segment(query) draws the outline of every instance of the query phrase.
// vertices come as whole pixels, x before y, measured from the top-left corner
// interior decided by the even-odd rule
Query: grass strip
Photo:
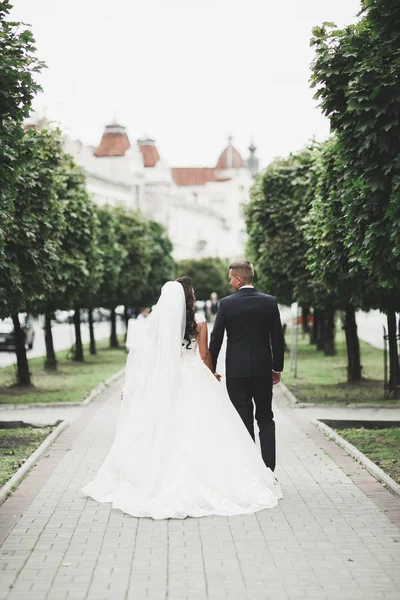
[[[53,430],[55,426],[45,426],[38,428],[24,427],[22,428],[0,429],[0,488],[6,483],[30,456],[41,444]]]
[[[354,428],[350,429],[336,429],[337,433],[353,445],[392,478],[396,483],[400,484],[400,428],[364,429],[366,428]]]
[[[82,364],[68,359],[69,349],[57,353],[58,365],[57,371],[45,371],[44,366],[44,357],[36,358],[29,360],[29,364],[34,387],[28,388],[15,385],[15,365],[0,369],[0,404],[20,404],[62,402],[76,402],[83,401],[88,395],[91,390],[125,366],[127,355],[123,345],[120,349],[110,349],[108,339],[97,341],[97,355],[89,355],[89,346],[85,344],[85,360]],[[122,335],[120,341],[122,345]]]
[[[337,354],[333,356],[325,356],[323,352],[317,351],[316,346],[310,344],[308,335],[303,338],[299,331],[297,378],[294,378],[293,373],[290,368],[289,354],[286,355],[286,364],[282,379],[297,398],[299,402],[323,404],[336,403],[342,404],[361,403],[400,405],[400,400],[389,400],[383,398],[383,351],[372,347],[367,343],[360,341],[362,372],[363,378],[360,384],[347,383],[347,355],[343,330],[337,330],[336,343]],[[290,330],[287,336],[287,342],[290,342]]]

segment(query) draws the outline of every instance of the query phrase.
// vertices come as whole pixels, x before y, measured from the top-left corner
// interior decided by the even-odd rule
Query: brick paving
[[[281,393],[277,391],[278,475],[285,495],[278,507],[255,515],[160,521],[134,518],[80,495],[80,489],[96,472],[112,440],[118,409],[120,384],[116,383],[82,413],[0,509],[3,538],[0,554],[0,600],[183,600],[217,600],[225,597],[234,600],[328,599],[398,600],[400,596],[400,537],[399,522],[400,500],[394,497],[294,410],[286,407]]]

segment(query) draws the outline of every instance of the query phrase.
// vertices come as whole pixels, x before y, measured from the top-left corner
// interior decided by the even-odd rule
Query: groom
[[[254,405],[260,440],[262,456],[266,465],[273,471],[276,463],[275,436],[275,427],[272,408],[272,386],[280,381],[280,373],[283,369],[284,357],[284,339],[277,302],[274,297],[256,291],[252,284],[254,276],[253,265],[247,261],[231,263],[229,272],[230,284],[236,293],[221,300],[210,340],[210,351],[215,371],[225,329],[227,333],[226,374],[227,389],[232,402],[254,440]]]

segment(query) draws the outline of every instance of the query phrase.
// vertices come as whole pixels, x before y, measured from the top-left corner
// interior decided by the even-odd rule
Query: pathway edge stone
[[[317,419],[310,421],[328,437],[337,443],[348,454],[356,460],[374,477],[388,488],[395,495],[400,498],[400,485],[395,482],[392,478],[353,445],[346,440],[330,427]]]
[[[80,402],[59,402],[43,403],[21,404],[8,404],[0,405],[0,411],[13,410],[25,410],[39,408],[54,408],[83,407],[87,405],[105,390],[110,385],[124,373],[126,367],[124,367],[91,390],[86,398]]]
[[[13,487],[17,486],[30,469],[34,466],[62,432],[71,424],[67,421],[61,421],[51,433],[46,438],[42,443],[27,459],[23,464],[0,490],[0,505],[7,499]]]

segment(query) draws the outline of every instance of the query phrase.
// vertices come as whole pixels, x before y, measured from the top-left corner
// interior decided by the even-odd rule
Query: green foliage
[[[97,354],[88,356],[85,362],[78,363],[70,361],[70,349],[57,352],[58,372],[43,370],[43,357],[29,359],[29,368],[35,386],[28,388],[15,385],[15,366],[4,367],[0,369],[0,404],[20,404],[41,403],[45,404],[55,402],[81,402],[87,397],[91,390],[121,369],[126,363],[126,355],[125,350],[118,351],[108,348],[108,338],[97,341]],[[88,345],[84,345],[84,350],[87,355]]]
[[[117,242],[124,249],[125,254],[120,273],[117,292],[116,304],[123,304],[127,306],[138,306],[142,297],[145,293],[150,269],[151,255],[151,251],[148,245],[149,237],[149,231],[147,222],[143,220],[139,213],[120,207],[114,210],[116,218],[115,226]]]
[[[52,310],[59,308],[71,308],[75,306],[89,306],[92,298],[100,285],[102,273],[102,266],[101,255],[97,240],[98,232],[98,223],[94,206],[87,193],[85,185],[85,178],[83,170],[73,162],[73,158],[63,152],[61,164],[59,168],[59,182],[57,193],[62,204],[64,216],[64,227],[62,233],[57,264],[54,270],[54,279],[52,287],[45,296],[46,308]]]
[[[4,486],[20,467],[48,436],[54,428],[54,426],[45,426],[43,427],[19,427],[0,429],[0,487]]]
[[[103,272],[100,286],[96,296],[96,302],[97,306],[108,307],[112,308],[119,304],[118,297],[118,289],[123,263],[126,256],[126,251],[117,240],[117,216],[113,210],[109,207],[96,207],[96,212],[99,225],[98,238],[98,243],[101,253],[101,259]]]
[[[148,221],[148,235],[147,246],[150,257],[150,268],[145,291],[138,304],[142,306],[151,306],[156,302],[160,294],[161,288],[166,281],[173,279],[174,275],[174,261],[172,257],[172,252],[173,246],[165,230],[161,225],[154,221]]]
[[[353,445],[388,474],[396,483],[400,484],[400,427],[395,427],[376,429],[368,429],[360,427],[361,428],[348,428],[337,430],[340,435]]]
[[[214,257],[208,257],[200,259],[190,259],[179,261],[176,266],[176,277],[187,276],[191,277],[193,284],[196,296],[200,300],[205,300],[209,299],[212,292],[216,292],[219,298],[229,295],[232,291],[229,284],[229,261]]]
[[[299,336],[298,347],[298,363],[297,376],[295,378],[292,370],[286,368],[283,375],[283,380],[300,402],[315,403],[337,403],[343,405],[351,403],[364,403],[381,404],[383,399],[383,352],[371,346],[365,342],[360,341],[363,369],[363,379],[356,384],[347,382],[347,354],[345,336],[341,327],[337,327],[335,339],[337,352],[335,356],[326,356],[321,352],[317,352],[314,346],[310,345],[308,337]],[[400,400],[384,402],[400,404]],[[290,331],[286,338],[290,340]]]
[[[316,96],[324,113],[329,117],[332,129],[337,135],[343,166],[343,209],[347,231],[346,242],[350,255],[350,271],[357,271],[360,265],[379,280],[381,286],[396,290],[400,285],[400,81],[400,5],[398,0],[375,0],[364,4],[363,16],[358,23],[341,30],[328,23],[314,29],[312,43],[316,52],[313,68],[312,84],[317,88]]]
[[[321,145],[320,152],[316,158],[316,167],[317,183],[314,197],[309,214],[305,219],[304,233],[308,243],[306,255],[307,259],[307,265],[313,276],[334,299],[337,306],[344,307],[349,304],[367,309],[379,306],[384,292],[379,290],[377,279],[364,270],[359,263],[355,264],[346,243],[347,230],[343,202],[344,174],[345,168],[337,139],[333,136]]]
[[[246,209],[246,224],[249,237],[248,246],[250,257],[255,265],[258,284],[262,291],[275,295],[281,303],[289,304],[295,300],[303,303],[311,303],[318,289],[306,267],[306,256],[307,245],[303,226],[304,218],[308,215],[315,192],[316,180],[315,163],[318,152],[318,146],[314,144],[287,158],[276,158],[256,181],[251,191],[251,200]]]
[[[63,160],[62,139],[59,130],[44,129],[39,131],[32,129],[26,132],[20,142],[20,159],[21,166],[16,184],[16,193],[13,204],[12,217],[8,225],[5,237],[5,253],[0,274],[0,315],[4,317],[13,313],[33,309],[46,299],[52,289],[59,259],[61,244],[61,237],[65,227],[63,206],[58,196],[60,181],[60,167]]]
[[[31,32],[22,23],[5,20],[11,9],[10,1],[0,1],[0,150],[0,261],[4,258],[5,237],[13,210],[13,203],[16,192],[16,183],[23,167],[20,160],[20,152],[24,153],[24,149],[21,145],[21,139],[23,135],[22,122],[29,112],[33,97],[40,88],[35,82],[34,77],[45,65],[35,57],[34,39]]]

